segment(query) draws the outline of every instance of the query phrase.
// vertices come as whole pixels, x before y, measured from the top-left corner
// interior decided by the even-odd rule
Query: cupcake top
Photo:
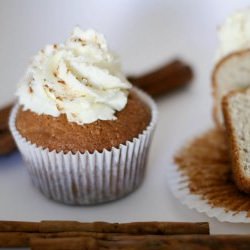
[[[240,11],[238,11],[229,16],[221,27],[219,27],[218,34],[219,42],[219,46],[216,57],[216,60],[220,60],[222,57],[226,56],[231,53],[237,51],[250,48],[250,8],[248,8]]]
[[[118,58],[109,51],[105,38],[101,35],[92,30],[83,31],[77,27],[74,30],[70,38],[63,44],[48,45],[35,56],[19,85],[17,92],[19,98],[19,102],[22,106],[24,110],[29,110],[39,115],[43,114],[58,117],[64,113],[69,122],[74,122],[80,125],[91,123],[98,120],[116,120],[115,113],[124,109],[127,103],[129,90],[132,87],[125,77],[121,70]]]

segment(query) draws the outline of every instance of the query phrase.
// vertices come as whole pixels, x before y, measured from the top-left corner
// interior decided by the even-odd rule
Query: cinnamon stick
[[[184,250],[182,249],[189,250],[244,250],[249,249],[250,243],[250,235],[188,235],[179,235],[177,236],[165,236],[165,238],[158,239],[153,236],[146,237],[141,239],[134,239],[130,240],[113,242],[103,241],[97,241],[100,246],[99,250],[100,249],[107,249],[112,250],[116,249],[125,250]]]
[[[13,106],[13,104],[8,104],[7,106],[3,107],[0,111],[0,131],[3,131],[8,130],[8,123],[10,112]]]
[[[101,222],[85,223],[70,221],[42,221],[40,225],[40,232],[63,232],[76,231],[107,233],[116,233],[139,234],[161,234],[165,235],[174,234],[209,234],[209,226],[207,222],[197,223],[171,222],[143,222],[121,223],[113,223]]]
[[[16,149],[16,145],[10,132],[8,131],[4,131],[6,132],[0,132],[0,155],[6,155],[12,152]]]
[[[160,68],[153,71],[140,76],[129,76],[128,79],[132,83],[142,89],[153,97],[157,97],[162,95],[167,94],[182,87],[189,85],[193,77],[193,72],[191,67],[185,63],[179,60],[175,60],[165,64]]]
[[[183,222],[143,222],[121,223],[116,223],[98,222],[88,223],[73,221],[51,221],[31,222],[0,221],[0,232],[36,232],[45,233],[68,232],[85,232],[108,233],[112,233],[141,234],[151,234],[166,235],[175,234],[173,235],[182,234],[209,234],[209,224],[206,222],[193,223]]]
[[[0,221],[0,232],[39,232],[39,230],[40,222],[34,222],[16,221]]]
[[[14,248],[12,247],[20,248],[29,247],[30,245],[31,240],[39,238],[39,239],[43,239],[72,238],[92,238],[100,240],[116,241],[120,239],[121,238],[116,238],[120,235],[111,233],[107,233],[83,232],[71,232],[49,233],[41,233],[19,232],[0,232],[0,248],[6,247],[7,248]],[[126,234],[122,234],[125,238]]]
[[[34,250],[85,250],[98,250],[99,248],[97,241],[95,239],[88,237],[83,237],[79,238],[53,238],[49,239],[37,238],[31,239],[30,244],[31,249]]]
[[[58,249],[77,250],[86,249],[115,250],[119,249],[124,250],[196,250],[231,250],[235,249],[244,250],[249,249],[250,241],[250,235],[182,235],[172,236],[174,235],[166,236],[151,235],[141,236],[124,236],[120,235],[116,239],[110,240],[95,239],[90,237],[74,238],[76,237],[62,238],[35,238],[31,239],[30,244],[33,250],[48,249],[46,250]]]
[[[20,248],[29,247],[30,243],[30,239],[33,237],[39,237],[39,234],[37,233],[29,233],[15,232],[11,232],[9,233],[0,233],[0,248]]]
[[[0,110],[0,155],[5,155],[10,153],[16,149],[16,145],[14,141],[10,132],[8,124],[10,112],[13,105],[11,104],[8,105]]]

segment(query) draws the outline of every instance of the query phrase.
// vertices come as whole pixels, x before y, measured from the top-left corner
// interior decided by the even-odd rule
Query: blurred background
[[[128,74],[141,74],[177,57],[192,65],[195,72],[195,78],[190,88],[178,93],[158,99],[157,103],[160,113],[158,125],[153,142],[148,163],[148,172],[144,183],[138,191],[120,201],[101,206],[80,208],[63,206],[46,200],[32,187],[20,158],[17,154],[9,160],[3,159],[0,163],[1,167],[0,182],[0,219],[23,220],[64,219],[94,221],[92,220],[116,221],[151,220],[190,221],[210,221],[213,233],[250,233],[249,225],[222,223],[187,208],[174,198],[167,185],[168,164],[171,164],[174,153],[186,140],[213,125],[211,117],[212,101],[211,95],[210,76],[214,61],[215,52],[217,43],[216,28],[230,14],[236,10],[246,7],[250,4],[249,0],[136,0],[27,0],[0,0],[0,106],[12,100],[17,83],[24,72],[31,57],[40,49],[49,43],[56,43],[65,41],[75,25],[79,25],[82,29],[93,28],[104,34],[111,48],[120,55],[124,71]]]

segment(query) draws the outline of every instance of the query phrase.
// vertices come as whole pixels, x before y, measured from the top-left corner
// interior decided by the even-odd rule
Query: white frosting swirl
[[[35,56],[33,61],[29,67],[17,90],[17,94],[20,103],[25,110],[30,110],[38,114],[44,114],[56,117],[65,113],[69,122],[75,122],[80,125],[93,122],[97,120],[111,120],[116,119],[115,112],[123,109],[126,105],[127,101],[128,91],[131,86],[122,73],[117,58],[109,51],[104,36],[92,30],[83,31],[76,27],[68,41],[64,44],[52,45],[48,45]]]
[[[249,8],[238,11],[237,11],[227,18],[223,25],[218,29],[219,47],[217,51],[216,60],[219,60],[224,57],[233,52],[239,51],[241,50],[250,48],[250,8]]]

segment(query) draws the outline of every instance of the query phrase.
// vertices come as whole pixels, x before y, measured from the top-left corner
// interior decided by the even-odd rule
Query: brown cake
[[[121,144],[124,144],[127,140],[131,140],[139,135],[149,124],[151,117],[151,112],[149,108],[135,93],[131,92],[128,98],[128,103],[124,109],[116,114],[117,118],[116,120],[98,120],[89,124],[79,125],[75,123],[68,122],[65,115],[61,115],[58,117],[54,117],[47,115],[39,115],[30,111],[23,111],[20,107],[16,121],[16,126],[22,136],[36,145],[51,150],[62,151],[65,153],[70,151],[74,153],[78,151],[83,152],[87,151],[92,152],[96,150],[101,151],[104,149],[110,149],[113,147],[117,147]]]

